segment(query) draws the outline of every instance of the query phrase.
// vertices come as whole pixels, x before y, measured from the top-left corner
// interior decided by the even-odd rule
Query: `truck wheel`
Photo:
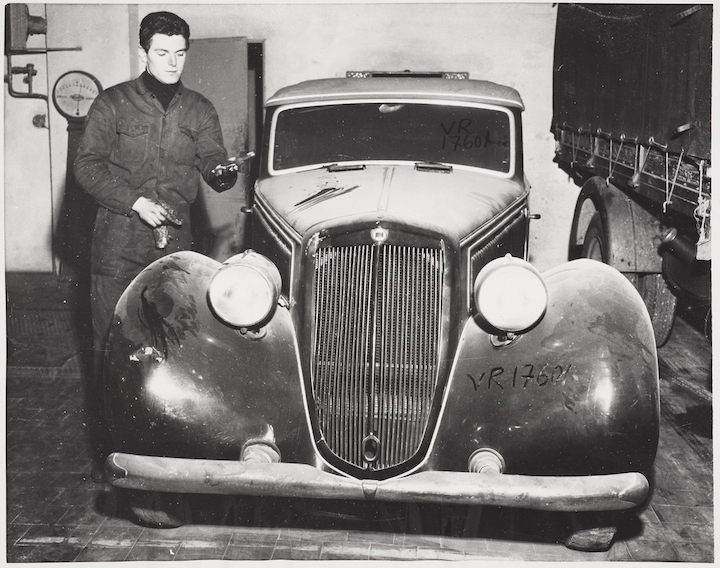
[[[626,274],[641,295],[650,316],[653,327],[657,347],[664,345],[668,339],[671,331],[675,313],[677,300],[665,282],[662,274],[652,273],[648,274]],[[608,259],[608,244],[601,218],[599,213],[595,213],[590,221],[585,236],[582,253],[583,257],[607,263]]]
[[[636,286],[647,307],[652,323],[657,347],[664,345],[667,341],[671,332],[677,304],[677,299],[667,285],[662,274],[652,274],[638,275]]]
[[[184,525],[188,516],[184,495],[149,491],[141,491],[125,489],[119,491],[119,497],[130,510],[133,520],[144,526],[155,528],[176,528]]]
[[[595,260],[606,263],[608,259],[608,245],[601,217],[599,213],[595,213],[592,218],[589,224],[585,235],[582,253],[582,257]]]

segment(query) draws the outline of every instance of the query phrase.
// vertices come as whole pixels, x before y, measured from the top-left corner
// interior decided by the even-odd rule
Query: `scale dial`
[[[101,84],[95,77],[84,71],[69,71],[60,76],[56,82],[52,92],[53,101],[57,110],[67,119],[81,119],[86,116],[92,103],[102,91]]]

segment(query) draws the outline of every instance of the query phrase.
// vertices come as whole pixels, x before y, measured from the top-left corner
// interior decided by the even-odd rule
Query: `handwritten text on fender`
[[[494,367],[478,375],[466,374],[476,392],[482,388],[488,389],[495,388],[503,389],[508,388],[518,388],[547,387],[559,384],[567,377],[572,365],[554,365],[546,364],[541,367],[537,367],[531,363],[507,369],[503,367]]]

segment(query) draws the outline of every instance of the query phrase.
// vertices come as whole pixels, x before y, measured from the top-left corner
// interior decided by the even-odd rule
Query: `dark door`
[[[201,93],[213,103],[219,115],[225,145],[229,156],[243,156],[248,149],[248,51],[246,38],[192,39],[182,79],[185,86]],[[248,190],[249,176],[249,165],[245,164],[236,184],[231,190],[218,194],[203,182],[193,214],[193,228],[196,244],[196,249],[220,261],[242,251],[243,246],[246,214],[242,212]]]

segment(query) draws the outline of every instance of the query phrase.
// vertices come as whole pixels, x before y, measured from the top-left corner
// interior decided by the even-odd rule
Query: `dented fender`
[[[104,376],[106,414],[116,450],[165,456],[238,459],[243,445],[250,440],[261,439],[275,444],[285,459],[312,460],[313,453],[305,409],[297,352],[297,343],[289,312],[280,306],[266,326],[255,332],[232,328],[216,318],[206,301],[209,281],[221,264],[195,252],[180,252],[162,258],[145,269],[129,286],[118,303],[110,336]]]
[[[468,457],[478,448],[492,448],[504,458],[507,473],[544,474],[585,474],[648,470],[654,461],[659,435],[659,395],[657,355],[651,323],[642,299],[630,282],[615,269],[595,261],[585,259],[568,262],[544,274],[550,300],[545,318],[533,329],[505,343],[480,328],[471,318],[466,322],[457,351],[430,460],[430,469],[466,469]]]

